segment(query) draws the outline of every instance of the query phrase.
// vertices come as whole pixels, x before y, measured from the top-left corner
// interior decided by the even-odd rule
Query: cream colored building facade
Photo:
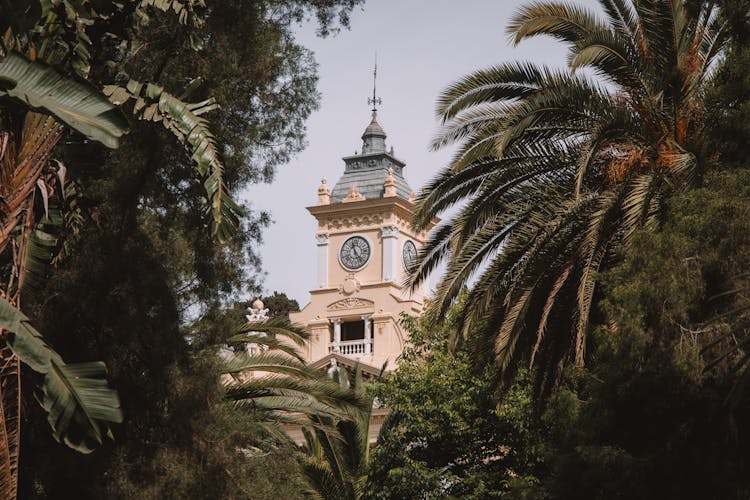
[[[414,195],[404,177],[405,163],[394,157],[393,148],[386,150],[385,135],[374,110],[372,120],[362,136],[362,151],[344,159],[344,173],[331,191],[325,178],[318,190],[318,204],[307,209],[317,220],[318,225],[314,243],[317,247],[317,279],[308,304],[300,312],[289,315],[292,322],[305,326],[312,334],[306,353],[307,361],[316,366],[359,363],[366,372],[375,373],[387,362],[387,369],[393,369],[407,339],[407,334],[399,324],[400,314],[419,315],[422,310],[424,297],[421,288],[411,293],[405,285],[407,267],[412,264],[426,237],[426,233],[416,233],[411,228]]]

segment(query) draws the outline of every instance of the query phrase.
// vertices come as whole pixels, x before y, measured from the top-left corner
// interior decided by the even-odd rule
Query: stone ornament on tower
[[[355,274],[349,274],[342,284],[339,288],[339,292],[345,295],[351,295],[360,291],[361,285]]]
[[[329,362],[329,367],[327,371],[327,374],[329,378],[334,378],[334,376],[338,374],[338,368],[337,361],[335,358],[331,358]]]
[[[345,203],[359,201],[366,199],[359,191],[356,185],[352,185],[346,197],[342,201]]]
[[[397,225],[396,227],[395,225],[390,225],[392,226],[385,226],[381,228],[381,237],[384,238],[393,238],[397,237],[400,231],[400,230]]]
[[[269,309],[265,307],[263,302],[258,297],[248,309],[250,313],[245,316],[248,322],[263,322],[269,319],[268,317]]]
[[[324,176],[321,180],[321,184],[318,188],[318,205],[326,205],[330,204],[330,194],[331,192],[327,184],[327,180]]]
[[[388,167],[388,172],[386,178],[384,182],[384,197],[395,197],[397,194],[397,183],[393,173],[394,172],[392,167]]]

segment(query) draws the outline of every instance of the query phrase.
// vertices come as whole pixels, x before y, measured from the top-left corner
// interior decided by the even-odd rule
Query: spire
[[[377,58],[375,55],[375,62],[373,74],[373,93],[372,98],[368,98],[368,104],[372,104],[372,119],[362,136],[363,143],[362,154],[385,153],[386,149],[385,141],[386,135],[383,129],[377,121],[377,106],[382,104],[381,98],[377,97],[376,87],[377,69]]]
[[[377,66],[377,54],[375,54],[375,58],[373,76],[373,93],[372,98],[368,98],[368,105],[371,104],[373,105],[372,111],[372,115],[373,123],[376,119],[377,115],[377,106],[382,104],[382,98],[377,97],[376,90]]]
[[[386,147],[386,133],[378,122],[377,111],[382,102],[377,93],[377,59],[373,68],[373,82],[372,93],[367,103],[371,105],[372,115],[371,120],[361,136],[363,143],[360,152],[343,158],[345,165],[344,173],[335,184],[329,195],[325,193],[327,186],[321,186],[319,193],[319,204],[326,201],[331,204],[336,204],[344,202],[355,202],[367,199],[390,197],[397,197],[407,201],[411,190],[404,177],[404,171],[405,163],[394,157],[393,148]]]

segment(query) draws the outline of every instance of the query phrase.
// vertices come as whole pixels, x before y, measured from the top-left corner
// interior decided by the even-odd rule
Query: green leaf
[[[224,179],[224,169],[214,136],[209,127],[209,122],[200,115],[218,107],[211,99],[198,103],[191,104],[184,102],[157,85],[149,83],[144,84],[131,79],[124,88],[114,85],[105,86],[104,91],[111,101],[120,104],[131,98],[137,100],[133,112],[143,120],[160,122],[182,142],[189,145],[199,178],[203,183],[208,199],[205,209],[212,220],[212,233],[221,243],[229,240],[238,230],[244,211],[228,194]]]
[[[49,216],[39,221],[31,231],[29,236],[24,265],[25,271],[21,287],[22,298],[37,297],[43,294],[51,268],[51,264],[56,252],[60,235],[63,228],[63,222],[59,207],[52,205],[49,210]]]
[[[88,138],[101,143],[110,148],[117,148],[120,137],[128,131],[128,123],[120,111],[103,94],[87,83],[68,77],[45,63],[38,61],[33,62],[16,53],[9,53],[0,63],[0,96],[8,96],[34,109],[51,115]]]
[[[10,346],[19,359],[36,371],[45,375],[37,400],[48,413],[48,420],[55,439],[82,453],[90,453],[97,444],[101,444],[105,436],[112,437],[107,422],[119,423],[123,420],[118,395],[107,383],[105,365],[101,362],[91,362],[66,365],[59,354],[50,347],[39,332],[32,327],[28,319],[22,312],[0,297],[0,327],[12,333],[8,340]]]
[[[104,363],[100,362],[79,363],[70,365],[60,364],[53,360],[50,364],[50,369],[43,382],[41,393],[37,398],[42,407],[48,412],[48,421],[56,440],[82,453],[90,453],[98,445],[102,444],[105,436],[111,437],[111,431],[106,422],[120,423],[123,419],[117,392],[108,385],[106,378],[106,369]]]
[[[8,341],[9,345],[17,356],[34,370],[40,373],[47,373],[53,360],[58,363],[63,363],[62,358],[46,342],[40,333],[31,326],[29,318],[5,299],[0,296],[0,328],[7,330],[12,333]]]

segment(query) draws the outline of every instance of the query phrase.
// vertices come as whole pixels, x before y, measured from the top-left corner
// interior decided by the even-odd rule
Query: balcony
[[[372,351],[371,345],[372,339],[358,339],[360,340],[343,341],[330,343],[328,349],[329,353],[336,353],[350,357],[361,357],[370,355]]]

